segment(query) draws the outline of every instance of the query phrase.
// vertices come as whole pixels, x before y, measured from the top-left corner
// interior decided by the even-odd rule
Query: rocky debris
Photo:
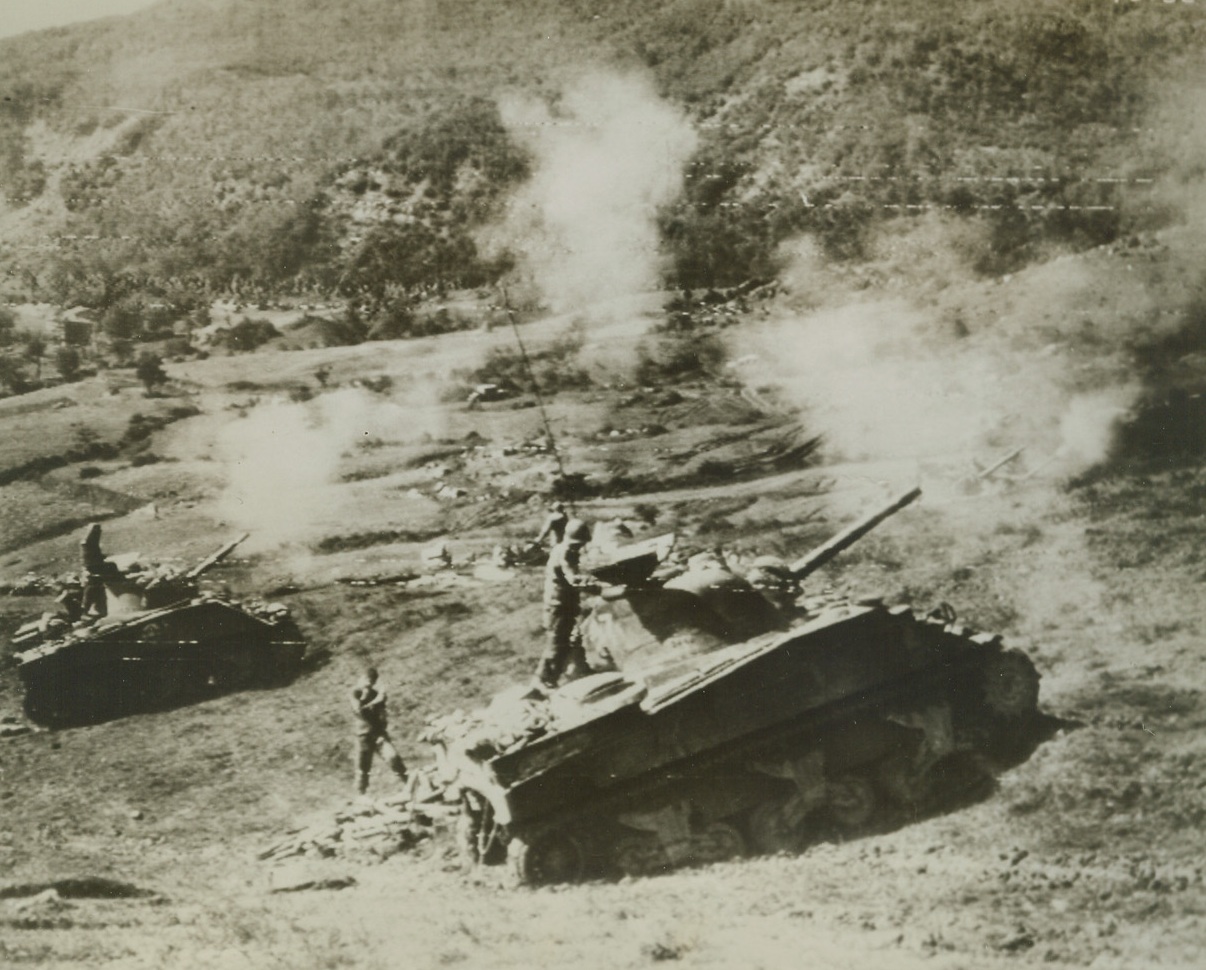
[[[20,914],[40,914],[57,912],[66,909],[71,908],[73,904],[64,899],[56,888],[50,887],[36,894],[17,901],[12,904],[13,911]]]
[[[28,734],[32,732],[32,728],[14,715],[5,714],[0,716],[0,740],[12,738]]]
[[[452,564],[452,557],[446,542],[440,541],[428,546],[421,551],[421,558],[423,565],[429,568],[441,569],[450,568]]]
[[[404,586],[418,578],[418,574],[413,572],[403,572],[405,573],[380,574],[358,577],[340,577],[335,581],[344,585],[363,587],[372,587],[389,585]]]
[[[299,858],[339,858],[364,862],[382,861],[400,852],[411,851],[432,838],[460,809],[444,800],[450,791],[447,780],[441,778],[434,769],[413,769],[406,791],[378,800],[361,798],[336,811],[330,820],[290,833],[287,838],[260,853],[259,860],[273,862]],[[334,888],[305,885],[294,888]]]
[[[1016,932],[1011,934],[996,944],[996,949],[1009,953],[1016,953],[1033,948],[1036,943],[1034,934],[1024,927],[1019,927]]]
[[[356,879],[350,875],[325,875],[304,864],[300,865],[295,864],[280,867],[272,871],[269,878],[269,893],[283,893],[316,890],[339,890],[356,885]]]
[[[653,423],[633,427],[617,428],[607,427],[598,431],[595,436],[596,440],[603,441],[630,440],[639,438],[654,437],[666,434],[668,429],[664,425]]]
[[[53,596],[66,586],[78,583],[78,573],[68,573],[52,576],[32,572],[28,572],[17,579],[0,580],[0,593],[15,596]]]
[[[379,862],[399,853],[412,852],[450,828],[450,823],[459,815],[461,792],[455,770],[438,760],[434,765],[414,768],[404,791],[378,800],[363,797],[336,810],[330,819],[289,832],[287,837],[259,853],[259,860],[272,863],[335,859],[359,862]],[[474,757],[488,758],[523,745],[557,728],[558,717],[546,696],[519,685],[497,696],[487,708],[468,713],[460,710],[429,720],[419,739],[434,746],[438,756],[445,746],[469,751]],[[301,868],[272,879],[271,892],[344,887],[329,876]]]
[[[432,745],[463,750],[476,760],[484,760],[521,747],[555,729],[555,717],[546,696],[524,685],[517,685],[497,695],[486,708],[467,713],[459,709],[445,715],[429,719],[418,739]]]
[[[530,540],[526,542],[504,545],[496,545],[491,552],[491,561],[497,568],[510,568],[516,566],[539,566],[544,565],[548,558],[549,550],[537,542]]]
[[[92,876],[80,876],[60,879],[47,882],[16,884],[0,886],[0,899],[21,899],[43,895],[51,890],[64,899],[100,898],[109,899],[131,899],[154,898],[159,895],[154,891],[106,877]]]

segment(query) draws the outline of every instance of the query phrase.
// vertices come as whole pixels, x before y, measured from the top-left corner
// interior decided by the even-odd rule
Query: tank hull
[[[523,882],[573,879],[595,870],[643,871],[747,851],[800,847],[827,827],[863,827],[891,812],[921,812],[959,763],[973,764],[977,784],[1007,759],[1020,725],[1037,715],[1038,675],[1025,655],[1002,648],[999,638],[969,635],[947,623],[873,605],[833,609],[805,624],[694,657],[669,661],[640,673],[645,689],[617,702],[604,697],[595,716],[587,699],[574,724],[492,757],[450,751],[460,770],[478,844],[506,842]]]
[[[221,599],[200,598],[159,609],[144,611],[82,629],[61,640],[44,643],[16,655],[18,674],[25,688],[25,710],[31,720],[49,726],[76,724],[165,707],[191,697],[246,687],[270,684],[296,669],[306,647],[292,624],[283,613],[264,617]]]

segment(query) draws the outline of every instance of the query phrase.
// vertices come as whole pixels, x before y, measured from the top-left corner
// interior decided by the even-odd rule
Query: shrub
[[[166,383],[168,377],[162,366],[162,361],[157,355],[149,353],[143,353],[139,357],[135,367],[135,374],[144,385],[148,393],[152,393],[155,387]]]
[[[224,332],[224,337],[219,341],[225,343],[228,348],[236,352],[248,352],[253,351],[264,344],[280,335],[279,331],[269,321],[261,319],[249,319],[245,318]]]
[[[81,361],[79,351],[69,346],[62,346],[56,351],[55,362],[60,375],[64,381],[69,382],[76,380],[79,376]]]
[[[726,351],[721,341],[713,334],[687,334],[675,332],[663,334],[652,342],[644,341],[638,345],[638,359],[634,371],[634,380],[641,385],[655,385],[665,382],[705,376],[719,372],[726,358]]]

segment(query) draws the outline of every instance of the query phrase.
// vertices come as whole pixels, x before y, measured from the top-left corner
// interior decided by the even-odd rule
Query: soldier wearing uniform
[[[363,794],[367,791],[374,755],[379,751],[387,760],[390,767],[404,783],[407,779],[407,768],[401,756],[393,744],[388,731],[387,694],[377,683],[379,673],[374,667],[368,667],[363,677],[351,691],[351,704],[356,717],[356,734],[357,794]]]
[[[83,591],[81,610],[82,615],[92,615],[103,618],[108,614],[106,587],[106,579],[120,573],[115,565],[105,557],[101,547],[101,524],[93,523],[88,528],[81,540],[81,555],[84,574],[82,578]]]
[[[541,545],[547,537],[551,536],[554,546],[562,542],[569,519],[566,513],[564,503],[556,502],[552,506],[535,541],[535,545]]]
[[[579,562],[582,549],[591,538],[590,526],[579,520],[571,520],[566,525],[564,539],[553,548],[546,565],[544,593],[544,621],[548,641],[537,670],[537,679],[543,688],[554,689],[565,672],[574,680],[591,672],[586,662],[580,626],[581,592],[596,592],[599,588],[589,575],[581,570]]]

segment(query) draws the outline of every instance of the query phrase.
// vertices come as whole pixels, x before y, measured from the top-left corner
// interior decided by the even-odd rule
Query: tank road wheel
[[[564,832],[553,832],[527,840],[513,837],[508,847],[508,862],[517,884],[535,887],[578,881],[584,876],[586,865],[586,854],[578,840]]]
[[[656,834],[651,832],[626,831],[616,839],[611,853],[614,866],[622,875],[630,877],[648,876],[668,872],[672,867],[672,863]]]
[[[1037,710],[1040,677],[1031,660],[1019,650],[1008,650],[1000,653],[987,663],[983,673],[983,691],[985,704],[997,716],[1012,720],[1021,720],[1032,716]]]
[[[856,775],[846,775],[828,781],[826,788],[826,804],[830,817],[839,828],[849,831],[861,828],[869,823],[875,815],[878,805],[878,798],[874,788],[869,779]]]
[[[928,801],[933,806],[955,806],[975,803],[991,795],[996,786],[996,777],[989,762],[983,757],[972,752],[957,752],[942,759],[932,766],[926,774]]]
[[[802,847],[802,834],[788,815],[790,801],[768,800],[755,807],[749,814],[747,825],[751,844],[754,850],[761,854],[772,854],[780,852],[797,853]]]
[[[740,831],[734,826],[725,822],[717,821],[706,826],[701,833],[692,836],[692,855],[691,864],[704,865],[728,861],[742,857],[747,854],[746,842]]]

